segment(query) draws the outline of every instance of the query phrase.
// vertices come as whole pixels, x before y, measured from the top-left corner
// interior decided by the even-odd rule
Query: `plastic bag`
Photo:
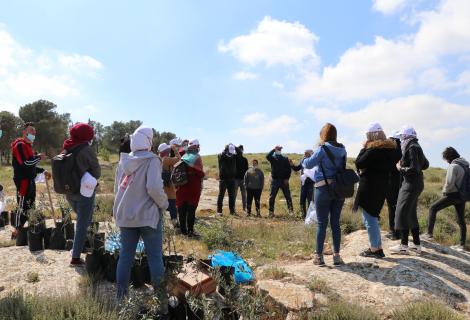
[[[319,222],[318,221],[315,205],[313,201],[311,201],[307,211],[305,220],[305,224],[308,225],[315,223]]]

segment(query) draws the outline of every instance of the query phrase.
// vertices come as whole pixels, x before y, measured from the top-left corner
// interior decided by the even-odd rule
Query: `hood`
[[[457,164],[461,165],[465,167],[468,167],[469,166],[469,162],[463,158],[461,157],[459,158],[458,158],[452,161],[452,164]]]
[[[397,147],[397,142],[391,139],[387,139],[385,140],[379,140],[371,141],[367,142],[366,147],[366,149],[374,149],[372,148],[381,149],[396,149]]]
[[[147,163],[147,159],[158,158],[155,154],[149,151],[139,151],[133,152],[128,154],[124,153],[121,154],[120,166],[121,166],[123,170],[126,175],[130,175],[138,170],[143,164]]]
[[[340,150],[345,149],[344,145],[340,143],[330,142],[325,142],[325,145],[329,147],[330,149],[339,151]]]
[[[13,148],[20,142],[25,143],[29,143],[25,140],[27,139],[22,138],[18,138],[16,139],[11,143],[11,147]]]

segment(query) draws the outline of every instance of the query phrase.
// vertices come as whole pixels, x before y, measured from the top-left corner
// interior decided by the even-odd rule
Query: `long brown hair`
[[[320,144],[324,144],[326,142],[332,142],[337,143],[337,131],[336,127],[332,124],[330,123],[326,123],[322,128],[320,132]]]

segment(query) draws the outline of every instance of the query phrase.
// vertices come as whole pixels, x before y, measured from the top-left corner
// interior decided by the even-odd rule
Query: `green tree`
[[[21,119],[16,116],[12,113],[7,111],[0,111],[0,129],[2,130],[3,134],[0,140],[0,164],[2,161],[9,163],[11,154],[10,149],[10,145],[13,140],[18,137],[18,129],[22,122]]]
[[[34,143],[36,151],[45,152],[50,156],[59,151],[62,147],[63,142],[66,138],[68,133],[68,128],[71,123],[70,113],[60,114],[56,111],[57,105],[47,100],[39,100],[21,107],[20,106],[19,113],[20,118],[25,122],[33,122],[37,130],[37,135]]]
[[[118,152],[121,141],[127,134],[130,134],[135,131],[138,127],[142,125],[142,121],[138,120],[132,120],[127,122],[115,121],[110,125],[104,128],[104,133],[102,139],[102,146],[112,152]]]
[[[105,129],[104,125],[97,121],[96,121],[89,119],[88,122],[89,125],[93,127],[95,135],[94,142],[93,140],[93,145],[95,148],[97,152],[98,152],[101,147],[102,147],[103,137],[105,133]]]

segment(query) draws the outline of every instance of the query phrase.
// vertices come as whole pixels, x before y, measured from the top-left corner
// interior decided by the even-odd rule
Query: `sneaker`
[[[429,241],[433,241],[434,239],[432,234],[425,233],[425,234],[420,235],[420,239],[422,240]]]
[[[196,238],[196,239],[200,238],[200,235],[194,231],[190,231],[189,233],[188,231],[188,237],[191,238]]]
[[[416,245],[412,244],[409,246],[409,250],[410,250],[415,253],[417,254],[421,254],[422,250],[421,245]]]
[[[391,254],[400,254],[407,255],[409,250],[408,246],[400,244],[389,248]]]
[[[399,240],[400,238],[397,233],[397,232],[390,231],[390,232],[385,235],[385,237],[393,241]]]
[[[344,265],[345,264],[341,257],[342,256],[337,255],[333,255],[333,265],[337,266],[342,265]]]
[[[178,220],[176,219],[171,219],[171,222],[174,228],[178,228],[179,226]]]
[[[324,260],[323,255],[321,255],[315,254],[313,262],[314,265],[321,266],[325,266],[325,264]]]
[[[364,257],[377,258],[384,258],[385,256],[385,255],[382,249],[378,250],[374,252],[369,248],[368,249],[360,253],[360,256]]]
[[[274,218],[275,217],[274,212],[269,212],[268,218],[269,217],[270,218]]]
[[[451,246],[450,248],[456,251],[460,252],[464,252],[465,250],[464,246],[460,245],[453,245],[455,246]]]
[[[257,212],[256,216],[257,218],[261,218],[261,216],[260,212]]]
[[[72,258],[70,263],[70,267],[84,267],[86,265],[85,261],[79,258]]]

